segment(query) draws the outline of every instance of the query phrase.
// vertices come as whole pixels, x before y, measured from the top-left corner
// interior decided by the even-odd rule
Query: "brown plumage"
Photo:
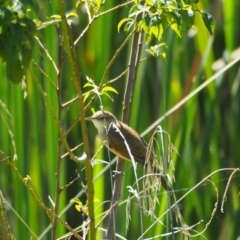
[[[127,125],[117,120],[115,116],[111,112],[99,110],[90,117],[85,118],[93,122],[98,131],[100,139],[101,139],[106,147],[115,154],[123,159],[130,160],[134,157],[135,162],[139,163],[142,165],[147,166],[149,160],[153,172],[155,173],[159,172],[152,166],[155,158],[153,152],[148,150],[148,146],[146,143],[136,131]],[[165,180],[161,174],[160,178],[162,186],[168,191],[169,189]],[[130,152],[132,156],[131,159]]]

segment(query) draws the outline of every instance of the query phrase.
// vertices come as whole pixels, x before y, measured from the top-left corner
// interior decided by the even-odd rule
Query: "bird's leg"
[[[115,171],[113,171],[114,173],[113,177],[115,177],[119,174],[122,174],[124,176],[125,175],[125,171],[126,171],[132,167],[134,166],[130,165],[122,171],[113,170]]]
[[[113,173],[113,178],[114,178],[118,175],[122,174],[124,177],[124,174],[125,176],[124,171],[119,171],[115,170],[113,171],[114,175]]]

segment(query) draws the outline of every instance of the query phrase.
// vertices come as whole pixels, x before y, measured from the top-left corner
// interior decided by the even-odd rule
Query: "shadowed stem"
[[[127,124],[129,123],[130,113],[131,112],[132,100],[133,92],[135,84],[137,71],[140,55],[142,43],[142,33],[138,32],[135,32],[133,36],[131,56],[129,66],[129,71],[126,88],[124,99],[123,108],[123,116],[122,121]],[[107,238],[105,239],[114,239],[115,233],[115,226],[117,217],[118,203],[118,202],[120,198],[122,183],[122,174],[117,174],[114,184],[113,191],[112,203],[109,221],[108,220],[108,225],[105,237]],[[126,162],[121,159],[119,159],[116,167],[116,171],[119,172],[123,172],[124,168],[124,163]]]

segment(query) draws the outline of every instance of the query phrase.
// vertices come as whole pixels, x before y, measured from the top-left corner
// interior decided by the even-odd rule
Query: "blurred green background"
[[[147,47],[144,43],[141,58],[148,57],[146,61],[140,62],[134,94],[130,125],[141,133],[176,104],[234,58],[232,52],[238,50],[235,58],[239,56],[240,39],[239,16],[240,1],[201,0],[198,4],[198,8],[210,12],[216,20],[216,27],[213,37],[209,33],[200,17],[195,18],[195,31],[183,27],[181,39],[170,30],[163,37],[168,46],[166,60],[150,58],[146,51]],[[237,63],[159,124],[170,135],[172,143],[180,154],[173,153],[172,159],[175,167],[175,182],[173,186],[178,199],[212,172],[224,168],[239,168],[240,156],[240,74],[239,63]],[[56,92],[48,80],[32,62],[26,78],[26,88],[27,96],[24,100],[24,91],[21,84],[16,86],[6,80],[5,67],[1,61],[0,66],[1,81],[0,86],[0,150],[13,159],[14,149],[9,129],[13,132],[18,160],[13,162],[23,177],[29,175],[37,192],[48,207],[52,207],[49,198],[54,200],[55,196],[58,138],[56,126],[35,83],[35,79],[39,80],[57,116],[58,109]],[[81,74],[81,85],[86,84],[86,75],[99,84],[108,63],[127,36],[123,31],[117,32],[117,27],[120,20],[128,15],[129,7],[121,7],[96,19],[76,46]],[[7,202],[6,210],[13,234],[18,239],[37,239],[50,239],[50,231],[44,232],[51,223],[46,215],[7,164],[3,161],[0,165],[0,188]],[[239,173],[235,174],[230,184],[224,206],[224,214],[220,210],[223,194],[229,177],[232,171],[222,171],[213,175],[211,179],[217,187],[219,195],[219,204],[211,223],[203,234],[194,239],[236,239],[240,237],[240,212],[239,189],[240,180]],[[209,220],[217,200],[214,186],[209,182],[205,182],[187,196],[179,205],[186,224],[190,226],[204,220],[190,234],[195,234],[202,231]],[[83,190],[85,182],[84,167],[66,158],[61,169],[61,183],[62,187],[80,175],[79,179],[61,194],[60,208],[61,212],[80,191],[80,200],[85,204],[86,196]],[[120,205],[116,232],[127,239],[137,239],[141,234],[138,203],[136,199],[131,201],[131,219],[127,230],[126,225],[126,203]],[[98,216],[110,206],[112,183],[112,173],[108,169],[94,182],[96,215],[96,224],[100,220]],[[39,31],[39,37],[53,59],[59,67],[61,32],[59,27],[51,25]],[[118,91],[118,95],[110,93],[113,101],[103,95],[102,100],[104,109],[111,111],[120,119],[125,88],[125,76],[110,85]],[[119,53],[104,82],[115,78],[128,68],[131,40]],[[79,18],[73,22],[72,29],[75,40],[88,24],[87,14],[83,6],[75,8],[75,1],[67,1],[66,6],[67,11],[75,10]],[[57,82],[57,74],[42,48],[36,43],[33,59],[46,73],[53,82]],[[63,69],[61,102],[65,103],[76,96],[72,85],[69,67],[67,62]],[[55,2],[39,1],[39,13],[36,17],[44,22],[53,14],[58,14],[58,8]],[[77,104],[73,103],[63,110],[61,124],[65,131],[79,115]],[[73,228],[79,226],[86,217],[81,213],[77,212],[73,205],[63,215],[63,219]],[[129,195],[127,187],[136,181],[131,167],[125,171],[121,200],[125,201]],[[69,145],[73,148],[82,142],[80,125],[76,124],[68,136]],[[101,145],[96,136],[97,132],[92,123],[87,123],[93,155]],[[143,238],[148,238],[168,231],[158,222]],[[160,191],[159,196],[160,201],[156,211],[161,215],[167,208],[165,198]],[[96,159],[109,160],[108,152],[103,148]],[[102,163],[94,166],[93,172],[96,177],[106,165]],[[112,1],[107,1],[103,4],[102,12],[116,6]],[[144,216],[144,230],[155,221],[148,216]],[[91,108],[98,110],[101,104],[98,98],[92,102]],[[58,237],[65,233],[64,226],[58,225]],[[81,156],[84,148],[80,147],[74,154]],[[152,131],[143,138],[149,142]],[[99,226],[105,228],[107,219]],[[22,220],[28,225],[32,232],[25,226]],[[9,203],[18,214],[9,208]],[[85,115],[92,115],[89,109]],[[100,229],[98,239],[102,239]],[[179,233],[177,239],[182,238]]]

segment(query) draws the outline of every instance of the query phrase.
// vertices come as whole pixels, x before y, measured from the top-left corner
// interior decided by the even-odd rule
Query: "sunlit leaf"
[[[132,19],[130,18],[126,18],[122,19],[119,23],[117,28],[118,30],[119,33],[120,31],[121,26],[124,24],[124,23],[132,21]]]
[[[85,83],[83,87],[85,88],[86,87],[93,87],[93,84],[88,82],[86,83]]]
[[[173,23],[169,26],[171,26],[172,30],[174,30],[175,33],[180,37],[181,37],[181,26],[176,23]]]
[[[76,18],[74,17],[78,18],[78,17],[77,13],[73,12],[68,13],[66,16],[68,18]]]
[[[146,44],[149,44],[150,43],[152,39],[152,35],[148,34],[146,34]]]
[[[112,102],[113,100],[113,99],[108,93],[104,92],[103,95],[106,95]]]
[[[150,49],[146,49],[147,52],[153,56],[153,57],[158,58],[159,56],[163,58],[166,58],[166,52],[165,48],[167,47],[166,43],[162,43],[154,46],[151,46]]]
[[[112,87],[108,86],[105,87],[103,87],[101,92],[109,92],[107,91],[113,92],[117,94],[119,93],[116,91],[117,90]]]
[[[59,15],[54,15],[50,16],[51,20],[52,18],[55,19],[61,19],[61,16]]]
[[[180,8],[176,5],[176,3],[169,1],[167,1],[166,4],[168,12],[174,12],[172,11],[176,10]]]
[[[90,96],[92,92],[90,91],[86,93],[85,93],[84,97],[83,102],[85,102],[89,96]]]
[[[96,0],[95,2],[98,9],[101,7],[102,1],[103,0]]]
[[[182,17],[179,13],[175,12],[168,12],[170,13],[166,13],[166,14],[168,17],[171,23],[174,21],[176,24],[180,26],[182,23]]]
[[[76,8],[78,8],[82,3],[83,5],[83,1],[79,0],[76,2]]]
[[[154,6],[154,2],[151,0],[146,0],[146,4],[150,6]]]
[[[181,8],[181,10],[192,10],[192,6],[190,5],[183,5]]]
[[[160,25],[152,26],[150,29],[150,30],[149,34],[153,34],[158,40],[161,40],[163,32],[163,27],[161,23]]]
[[[73,199],[71,199],[70,202],[75,203],[76,203],[75,207],[77,211],[81,212],[83,207],[83,205],[81,201],[79,199],[75,198]]]

